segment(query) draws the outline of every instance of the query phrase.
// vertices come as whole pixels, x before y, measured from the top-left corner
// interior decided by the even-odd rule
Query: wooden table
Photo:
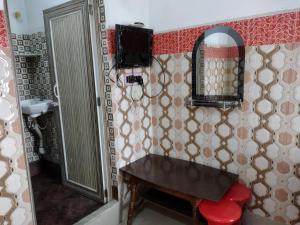
[[[219,201],[230,187],[237,180],[238,175],[203,165],[178,159],[176,159],[155,155],[149,155],[120,169],[126,182],[128,182],[131,193],[131,198],[129,206],[127,225],[131,225],[136,208],[136,202],[138,198],[138,192],[139,186],[149,187],[177,197],[190,202],[193,208],[193,220],[195,225],[199,223],[197,217],[197,207],[200,201],[203,199],[214,201]]]

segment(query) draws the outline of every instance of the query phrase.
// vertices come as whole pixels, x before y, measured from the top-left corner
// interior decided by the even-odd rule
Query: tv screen
[[[152,50],[153,34],[153,30],[135,27],[132,26],[116,25],[116,43],[117,47],[116,54],[116,64],[117,68],[147,67],[152,64]]]

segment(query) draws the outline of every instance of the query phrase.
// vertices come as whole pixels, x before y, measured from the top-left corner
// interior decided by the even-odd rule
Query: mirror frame
[[[227,105],[237,105],[243,102],[244,86],[244,77],[245,55],[245,49],[244,42],[240,34],[233,29],[229,27],[223,26],[217,26],[206,31],[199,37],[195,43],[192,54],[192,97],[193,105],[199,106],[224,107],[226,102]],[[197,84],[197,64],[204,65],[203,59],[197,60],[197,53],[198,49],[203,43],[206,37],[215,33],[225,33],[229,35],[233,38],[237,45],[239,54],[238,71],[237,75],[238,77],[238,91],[237,96],[221,95],[200,95],[196,93],[196,89],[197,85],[205,85],[203,84]],[[200,80],[204,83],[204,74],[200,74],[201,78]]]

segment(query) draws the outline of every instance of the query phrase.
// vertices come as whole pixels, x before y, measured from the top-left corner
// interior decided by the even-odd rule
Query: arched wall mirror
[[[199,106],[224,107],[231,107],[238,106],[243,101],[244,79],[245,49],[243,40],[239,34],[236,31],[229,27],[220,26],[211,29],[203,33],[196,42],[193,50],[192,61],[192,99],[188,100],[188,105]]]

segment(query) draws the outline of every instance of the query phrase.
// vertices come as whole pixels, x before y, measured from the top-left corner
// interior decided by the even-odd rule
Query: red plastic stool
[[[222,200],[218,202],[214,202],[206,200],[204,200],[200,203],[199,207],[199,211],[208,222],[208,225],[231,225],[240,221],[241,215],[241,209],[238,204],[235,203],[225,199],[222,199]]]
[[[243,209],[245,205],[251,198],[251,193],[250,189],[249,189],[243,184],[239,183],[235,183],[225,195],[224,198],[225,199],[232,201],[236,203]]]
[[[245,204],[250,200],[252,195],[250,189],[249,189],[243,184],[239,183],[235,183],[229,190],[225,195],[224,198],[230,201],[234,202],[240,206],[242,210],[243,211]],[[239,225],[242,223],[238,222],[236,223],[233,224],[235,225]]]

